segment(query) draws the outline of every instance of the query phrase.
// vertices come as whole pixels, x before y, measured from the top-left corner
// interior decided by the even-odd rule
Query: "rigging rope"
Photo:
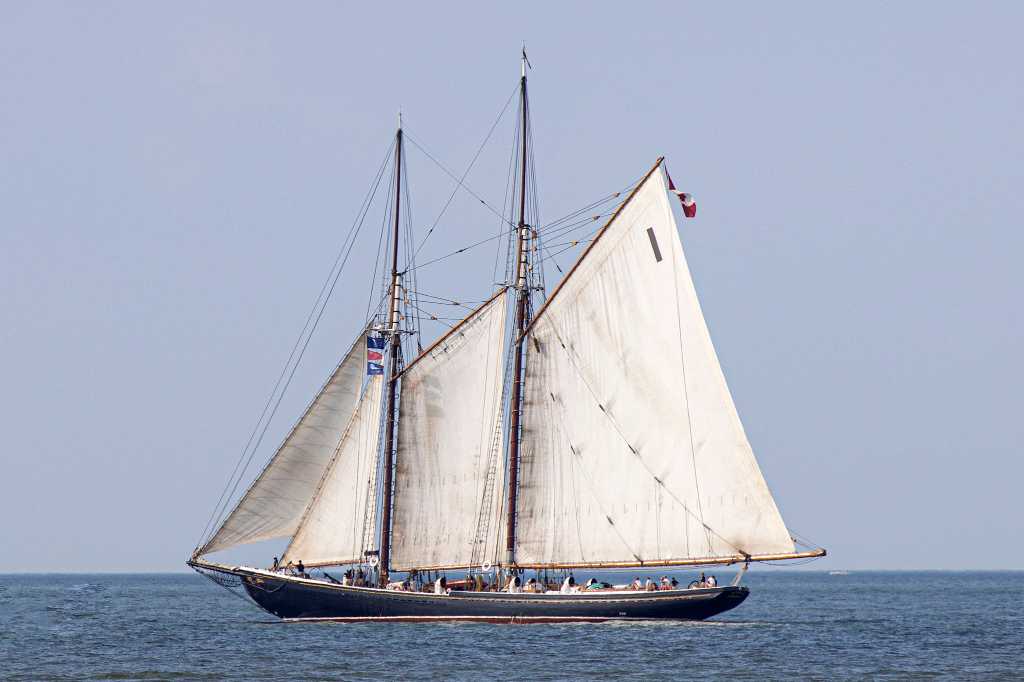
[[[463,182],[470,172],[490,139],[494,131],[503,117],[507,109],[518,89],[518,84],[509,96],[505,103],[473,157],[446,201],[439,214],[430,228],[424,236],[416,250],[414,257],[419,254],[420,251],[437,226],[439,222],[447,210],[459,188],[464,186]],[[413,141],[418,147],[420,146]]]
[[[470,188],[459,178],[425,149],[409,134],[405,133],[406,138],[422,152],[429,159],[458,184],[462,188],[465,190],[493,213],[504,220],[504,217],[489,203]]]
[[[207,522],[196,548],[198,552],[210,538],[227,510],[227,506],[234,495],[260,444],[273,418],[301,360],[348,259],[379,185],[394,145],[393,141],[387,149],[384,158],[365,197],[355,220],[344,240],[295,343],[253,430]],[[263,428],[258,439],[253,443],[262,422]],[[274,398],[279,388],[280,393],[275,404]],[[289,365],[293,369],[288,373]]]
[[[620,541],[637,561],[642,562],[643,560],[627,541],[614,522],[611,515],[607,511],[597,495],[593,481],[587,472],[586,466],[580,461],[574,463],[578,465],[581,472],[589,487],[592,497],[609,525],[615,532]],[[573,444],[571,438],[566,437],[571,453],[577,460],[582,460],[582,456],[577,448]],[[577,517],[577,531],[579,534],[579,520]],[[573,462],[572,458],[569,462]]]
[[[562,339],[557,329],[552,324],[551,328],[559,344],[565,352],[570,364],[585,387],[594,399],[597,406],[608,420],[623,442],[657,484],[662,489],[680,505],[684,511],[700,523],[707,532],[713,534],[741,554],[747,554],[743,550],[732,543],[723,536],[707,525],[702,516],[695,515],[689,508],[654,472],[647,464],[638,450],[628,440],[620,427],[610,413],[601,402],[595,391],[583,374],[575,359]],[[709,540],[709,550],[711,549]],[[709,555],[713,553],[709,551]]]

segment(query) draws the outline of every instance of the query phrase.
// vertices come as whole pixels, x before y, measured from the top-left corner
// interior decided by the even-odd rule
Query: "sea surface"
[[[753,593],[738,609],[704,623],[620,623],[553,625],[426,624],[284,624],[201,576],[182,574],[114,575],[0,575],[0,680],[177,680],[520,679],[540,680],[685,679],[1024,679],[1024,572],[852,572],[848,575],[755,568],[745,578]]]

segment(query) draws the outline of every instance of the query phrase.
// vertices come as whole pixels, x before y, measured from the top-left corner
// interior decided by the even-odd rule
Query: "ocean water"
[[[207,680],[490,679],[795,679],[1024,679],[1024,572],[855,572],[844,576],[754,568],[745,579],[753,594],[737,609],[704,623],[618,623],[555,625],[282,623],[198,575],[0,575],[0,679],[7,680]]]

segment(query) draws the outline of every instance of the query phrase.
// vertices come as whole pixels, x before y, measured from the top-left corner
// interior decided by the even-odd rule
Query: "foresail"
[[[402,376],[398,430],[391,563],[398,571],[413,567],[466,565],[476,562],[493,562],[503,541],[503,525],[501,521],[502,491],[504,487],[501,422],[504,346],[507,301],[504,290],[473,313],[409,366]]]
[[[290,544],[282,557],[282,562],[302,560],[306,565],[329,565],[364,559],[365,550],[373,544],[372,530],[376,507],[376,483],[383,376],[377,375],[370,377],[359,404],[309,505]]]
[[[324,472],[355,409],[365,373],[365,334],[361,334],[265,468],[220,527],[197,554],[201,555],[249,543],[292,535]]]
[[[678,560],[794,552],[794,546],[752,453],[717,359],[690,276],[659,164],[631,196],[534,320],[525,340],[527,351],[517,532],[516,561],[521,564],[573,564]]]

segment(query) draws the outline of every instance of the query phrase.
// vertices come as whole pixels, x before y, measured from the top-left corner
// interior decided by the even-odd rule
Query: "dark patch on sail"
[[[647,232],[655,258],[657,262],[662,262],[662,255],[654,232],[653,228],[648,228]]]

